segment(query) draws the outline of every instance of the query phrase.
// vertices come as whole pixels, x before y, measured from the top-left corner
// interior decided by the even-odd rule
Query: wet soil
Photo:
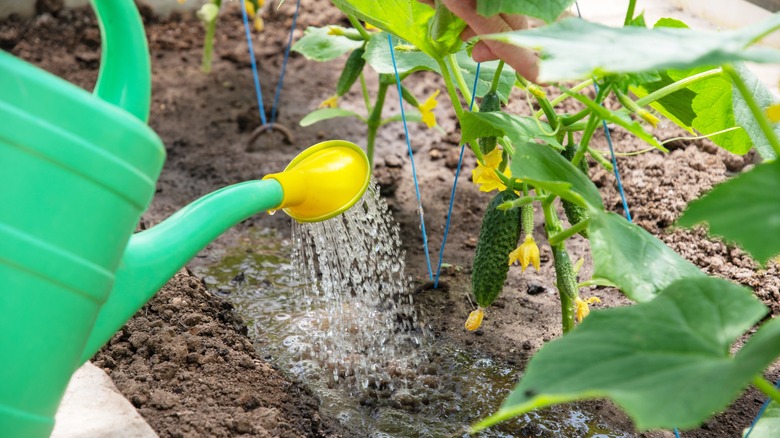
[[[159,19],[142,6],[152,58],[153,90],[150,124],[164,141],[168,155],[151,208],[143,215],[140,227],[153,226],[186,204],[218,188],[278,171],[299,151],[322,140],[340,138],[364,144],[366,128],[355,120],[339,119],[301,128],[296,123],[332,93],[343,59],[317,65],[292,53],[280,102],[278,122],[294,130],[291,145],[277,132],[269,133],[250,146],[246,143],[260,121],[240,15],[235,3],[228,3],[219,21],[212,73],[200,72],[203,27],[191,13]],[[176,275],[94,358],[161,436],[353,436],[348,427],[319,413],[317,400],[309,392],[257,356],[229,304],[208,291],[199,279],[185,270]],[[437,290],[429,287],[410,164],[399,123],[381,128],[377,143],[375,175],[400,226],[407,255],[407,270],[415,277],[417,304],[437,337],[521,368],[544,343],[560,335],[560,318],[550,250],[542,246],[542,271],[512,269],[503,294],[489,312],[481,329],[471,334],[462,328],[470,309],[470,268],[482,215],[490,197],[469,182],[475,159],[467,152],[459,182],[452,224],[444,254],[443,286]],[[777,264],[761,269],[739,249],[706,237],[702,230],[676,230],[672,224],[688,202],[755,161],[752,155],[738,158],[703,140],[680,140],[669,143],[670,154],[655,152],[618,159],[633,219],[707,273],[751,286],[776,316],[780,310],[780,282]],[[0,47],[84,88],[92,89],[99,68],[100,34],[90,9],[61,9],[56,2],[41,2],[38,15],[28,20],[11,17],[0,23]],[[435,110],[444,133],[409,126],[419,176],[431,255],[439,255],[458,154],[457,124],[445,101]],[[254,39],[268,116],[295,2],[264,8],[267,30]],[[737,436],[749,424],[764,399],[751,389],[725,412],[683,436],[700,437]],[[239,224],[200,253],[188,266],[215,264],[251,228],[272,228],[285,237],[291,232],[287,216],[259,214]],[[344,17],[324,0],[303,0],[296,37],[308,26],[341,23]],[[602,192],[607,208],[623,213],[613,174],[593,165],[590,174]],[[630,420],[610,403],[594,402],[584,406],[618,428],[631,430]],[[419,97],[444,88],[436,76],[418,72],[407,83]],[[595,288],[582,294],[601,298],[603,307],[625,305],[629,302],[613,289]],[[590,274],[587,242],[577,236],[567,245],[574,259],[584,256],[583,278]],[[618,151],[643,150],[644,145],[618,129],[611,130]],[[361,112],[362,99],[354,90],[341,100],[341,106]],[[662,140],[685,135],[677,128],[660,126],[654,133]],[[398,98],[390,92],[385,113],[398,113]],[[527,114],[523,98],[511,103],[507,110]],[[594,140],[598,149],[607,150],[602,132]],[[537,241],[543,234],[541,216],[536,218]],[[767,377],[777,379],[778,366],[774,366]],[[669,436],[667,432],[653,432],[647,436]],[[369,87],[375,90],[375,78],[369,78]]]

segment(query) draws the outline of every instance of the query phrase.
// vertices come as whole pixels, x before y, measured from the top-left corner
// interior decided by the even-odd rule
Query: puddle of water
[[[519,370],[493,360],[433,339],[418,325],[404,269],[397,229],[383,201],[375,197],[347,213],[335,223],[294,229],[293,242],[281,240],[268,231],[251,237],[251,246],[240,248],[217,265],[199,272],[214,293],[228,298],[245,321],[259,353],[281,370],[306,384],[322,400],[321,411],[338,419],[356,436],[385,437],[440,437],[463,436],[468,425],[495,412],[519,379]],[[565,407],[531,413],[501,424],[480,436],[499,437],[528,436],[551,437],[620,437],[629,435],[610,430],[599,421],[574,408]]]

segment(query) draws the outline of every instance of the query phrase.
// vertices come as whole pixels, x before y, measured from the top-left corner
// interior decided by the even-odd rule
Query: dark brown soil
[[[283,169],[294,154],[324,139],[341,138],[365,144],[365,126],[350,120],[329,121],[301,129],[296,123],[332,93],[343,60],[316,65],[293,53],[279,107],[279,122],[295,131],[293,144],[286,144],[277,132],[262,137],[251,147],[246,144],[250,134],[260,123],[243,31],[235,3],[228,3],[218,27],[213,73],[206,75],[199,71],[203,29],[193,15],[175,15],[161,20],[144,11],[152,58],[153,94],[150,124],[164,140],[168,155],[153,204],[141,220],[144,226],[154,225],[189,202],[216,189]],[[314,397],[258,357],[226,302],[208,293],[198,279],[182,271],[94,358],[161,436],[353,436],[334,419],[321,416]],[[469,274],[481,218],[490,195],[479,192],[469,179],[476,160],[467,152],[455,202],[454,218],[444,253],[446,287],[435,290],[425,286],[427,278],[412,178],[400,125],[383,127],[378,138],[375,173],[400,226],[407,252],[407,269],[415,276],[418,289],[416,301],[437,336],[468,350],[475,350],[521,367],[544,343],[560,335],[560,319],[550,251],[542,246],[542,272],[511,270],[505,291],[489,312],[481,330],[468,334],[462,326],[471,307]],[[762,270],[740,250],[705,237],[701,230],[681,230],[671,227],[686,203],[751,163],[754,158],[733,156],[703,140],[670,142],[671,154],[651,153],[618,159],[633,219],[706,272],[750,286],[774,313],[780,312],[780,283],[777,264]],[[100,36],[91,10],[68,10],[51,3],[43,13],[27,21],[12,17],[0,23],[0,47],[86,89],[92,89],[98,72]],[[420,180],[431,254],[438,256],[457,159],[457,128],[451,109],[443,102],[436,111],[445,135],[410,125],[410,133]],[[267,31],[255,39],[266,109],[270,108],[294,6],[290,1],[265,10]],[[750,423],[763,399],[752,389],[725,412],[683,436],[708,437],[736,436]],[[269,227],[289,236],[290,222],[286,216],[260,214],[243,222],[200,253],[190,266],[202,266],[216,262],[249,227]],[[296,38],[308,26],[338,23],[344,19],[326,0],[303,0]],[[622,213],[613,175],[593,165],[590,171],[609,209]],[[629,419],[608,403],[591,403],[591,410],[615,427],[630,430]],[[421,97],[443,86],[434,75],[420,73],[410,87]],[[601,297],[604,306],[626,305],[628,301],[614,290],[597,288],[583,294]],[[577,237],[568,244],[573,258],[585,257],[584,278],[591,272],[587,242]],[[611,131],[617,148],[624,152],[642,149],[643,145],[619,130]],[[343,107],[360,110],[362,99],[354,91],[341,100]],[[662,140],[683,135],[678,129],[660,128],[654,133]],[[527,114],[524,99],[514,99],[508,110]],[[386,114],[398,112],[397,96],[389,93]],[[595,139],[597,148],[607,149],[603,133]],[[537,217],[535,235],[542,238],[541,217]],[[777,365],[768,376],[778,378]]]

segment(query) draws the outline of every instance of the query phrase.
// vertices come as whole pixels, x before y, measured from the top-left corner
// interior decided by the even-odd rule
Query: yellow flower
[[[511,265],[516,261],[520,261],[523,273],[530,263],[533,265],[537,272],[540,271],[540,251],[532,235],[531,234],[527,234],[524,241],[520,246],[509,254],[509,264]]]
[[[472,179],[475,184],[479,185],[479,190],[483,192],[490,192],[497,189],[502,192],[506,187],[497,175],[499,166],[502,159],[502,153],[501,149],[497,148],[483,156],[484,163],[478,163],[476,169],[472,170]],[[503,174],[509,178],[510,174],[508,167]]]
[[[256,10],[255,12],[254,4],[250,1],[246,1],[244,2],[247,13],[247,14],[250,18],[254,18],[255,16]]]
[[[417,106],[422,115],[422,121],[426,124],[428,128],[433,128],[436,124],[435,114],[434,116],[433,110],[438,104],[436,97],[440,94],[440,90],[436,90],[432,95],[427,98],[425,102]]]
[[[328,27],[328,30],[327,35],[338,36],[342,36],[345,34],[343,30],[340,27],[332,25]]]
[[[659,122],[659,119],[654,115],[650,112],[646,110],[640,108],[637,114],[654,128],[656,127]]]
[[[766,114],[771,122],[775,123],[780,122],[780,104],[776,104],[769,106],[766,110]]]
[[[179,5],[180,4],[183,4],[187,1],[185,0],[178,0]]]
[[[319,108],[337,108],[338,106],[337,99],[338,101],[338,95],[333,95],[320,103]]]
[[[575,316],[578,322],[582,322],[582,321],[590,312],[589,304],[601,303],[601,300],[597,297],[591,297],[586,300],[582,300],[580,297],[576,297],[574,305],[575,305]]]
[[[255,16],[254,21],[254,28],[256,32],[262,32],[264,29],[264,20],[259,14]]]
[[[478,329],[481,325],[484,315],[484,310],[481,306],[476,310],[472,311],[469,315],[465,324],[465,328],[470,331],[474,331]]]
[[[365,29],[368,31],[380,31],[380,29],[373,25],[367,22],[364,22],[365,26]]]

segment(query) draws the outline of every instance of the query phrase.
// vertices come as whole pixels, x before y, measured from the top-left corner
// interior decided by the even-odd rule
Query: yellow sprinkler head
[[[329,219],[347,210],[361,198],[369,184],[370,170],[368,158],[361,148],[350,142],[339,140],[331,140],[314,145],[304,150],[293,159],[283,172],[266,175],[263,179],[273,178],[281,184],[284,193],[282,203],[277,207],[299,222],[314,222]]]

